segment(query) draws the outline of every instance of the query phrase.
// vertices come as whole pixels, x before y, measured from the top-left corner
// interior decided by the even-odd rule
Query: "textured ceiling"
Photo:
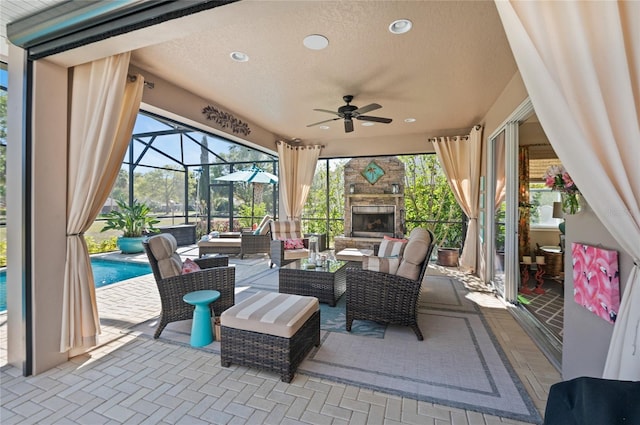
[[[132,63],[140,68],[198,95],[286,139],[300,138],[305,143],[320,143],[326,146],[359,146],[357,154],[363,155],[372,143],[393,144],[393,151],[402,152],[402,140],[464,134],[483,118],[517,70],[493,1],[326,1],[298,0],[264,1],[244,0],[183,18],[179,26],[158,25],[145,31],[106,41],[104,53],[99,46],[69,52],[68,60],[79,52],[91,51],[100,56],[133,49]],[[360,107],[375,102],[383,107],[366,114],[394,119],[392,123],[365,127],[355,120],[355,131],[345,135],[343,120],[332,121],[328,130],[306,125],[336,117],[313,109],[336,110],[344,104],[342,96],[355,95],[352,104]],[[22,1],[2,0],[4,22],[59,1],[41,0],[24,9]],[[322,34],[329,39],[328,48],[318,51],[310,50],[303,46],[303,38],[310,34]],[[411,19],[414,28],[408,33],[396,36],[388,31],[389,23],[400,18]],[[233,50],[249,54],[250,60],[240,64],[228,57]],[[404,123],[405,118],[416,118],[415,123]],[[338,155],[351,153],[343,149]]]
[[[242,1],[207,11],[204,25],[191,29],[190,34],[133,51],[132,63],[251,120],[269,131],[289,139],[300,138],[305,143],[334,144],[353,138],[388,137],[391,144],[405,135],[421,134],[427,137],[465,133],[483,117],[516,72],[516,66],[493,1],[292,1]],[[393,123],[364,127],[356,120],[354,133],[345,134],[342,120],[330,122],[330,130],[305,125],[335,117],[313,108],[335,110],[344,104],[342,95],[355,95],[353,105],[362,106],[375,102],[383,107],[366,115],[393,118]],[[318,52],[303,47],[303,38],[310,34],[321,34],[329,38],[329,47]],[[412,20],[413,30],[401,36],[388,32],[389,24],[400,17]],[[228,55],[233,51],[241,51],[249,55],[250,61],[242,63],[233,62]],[[409,124],[404,122],[404,118],[415,118],[416,122]]]

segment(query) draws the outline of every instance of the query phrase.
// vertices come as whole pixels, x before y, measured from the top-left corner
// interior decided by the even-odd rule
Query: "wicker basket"
[[[559,253],[543,251],[543,254],[545,258],[545,274],[549,276],[554,277],[560,276],[563,269],[563,254]]]

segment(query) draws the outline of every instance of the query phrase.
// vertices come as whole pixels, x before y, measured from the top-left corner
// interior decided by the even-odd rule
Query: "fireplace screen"
[[[352,206],[351,219],[352,228],[351,237],[378,237],[389,236],[393,237],[395,234],[395,206]]]

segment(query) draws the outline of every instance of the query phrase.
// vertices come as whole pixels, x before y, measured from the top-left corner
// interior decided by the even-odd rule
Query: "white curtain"
[[[538,117],[554,149],[597,216],[620,245],[634,260],[634,266],[625,284],[621,305],[614,328],[603,376],[610,379],[640,380],[640,169],[638,165],[640,157],[640,1],[547,2],[496,1],[497,8],[523,79]]]
[[[435,150],[458,204],[467,216],[469,220],[460,263],[462,269],[469,272],[475,272],[477,261],[479,198],[480,186],[480,179],[482,160],[482,127],[478,125],[474,127],[467,138],[455,137],[456,138],[442,137],[434,142]]]
[[[312,184],[319,155],[322,147],[320,145],[308,146],[292,146],[282,141],[276,141],[279,158],[279,188],[281,203],[284,208],[284,212],[288,220],[300,219],[302,214],[303,208]]]
[[[75,67],[73,71],[68,152],[67,201],[67,238],[61,344],[60,351],[65,352],[71,349],[89,347],[96,344],[100,329],[95,293],[94,281],[84,234],[101,210],[109,194],[117,176],[130,139],[142,96],[144,81],[142,76],[136,76],[135,82],[128,82],[127,72],[131,53],[125,53]]]

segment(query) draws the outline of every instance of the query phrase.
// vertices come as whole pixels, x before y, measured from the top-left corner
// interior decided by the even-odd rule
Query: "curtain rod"
[[[436,142],[438,141],[438,137],[432,137],[434,138],[429,138],[426,140],[430,143]],[[464,136],[455,136],[453,137],[458,137],[463,140],[468,140],[470,136],[466,135]],[[472,128],[472,129],[479,130],[483,127],[479,124],[473,127]]]
[[[145,81],[144,82],[144,86],[150,89],[153,89],[155,85],[153,82]],[[127,76],[129,82],[134,82],[137,80],[137,76],[129,74]]]

